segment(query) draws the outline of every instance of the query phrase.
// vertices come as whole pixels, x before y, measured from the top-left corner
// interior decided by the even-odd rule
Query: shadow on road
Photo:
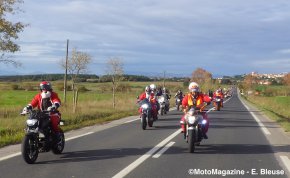
[[[284,152],[288,150],[290,150],[290,145],[273,145],[272,144],[273,150],[270,145],[265,145],[245,144],[216,144],[212,145],[204,145],[196,146],[196,149],[194,154],[244,154],[246,155],[253,154],[257,155],[262,154],[271,154],[279,152]],[[173,147],[170,149],[174,150],[173,149],[177,152],[181,152],[186,153],[188,152],[188,149],[183,147],[184,148],[178,147]]]
[[[101,160],[119,158],[130,156],[142,155],[151,149],[152,148],[118,148],[116,149],[108,149],[90,150],[86,150],[70,152],[63,152],[56,160],[42,161],[37,162],[34,164],[56,164],[60,163],[79,162]]]

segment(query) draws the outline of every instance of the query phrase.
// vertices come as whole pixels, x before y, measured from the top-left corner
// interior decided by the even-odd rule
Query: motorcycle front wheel
[[[189,148],[189,152],[192,153],[195,151],[195,134],[196,134],[194,130],[188,130],[188,140]]]
[[[145,130],[147,126],[146,117],[148,117],[144,114],[143,113],[141,120],[142,129]]]
[[[22,156],[26,163],[31,164],[33,164],[36,160],[38,157],[38,146],[36,138],[32,135],[25,135],[25,137],[23,138],[21,150],[22,152]]]
[[[219,111],[220,111],[221,105],[219,101],[216,105],[217,106],[216,110]]]

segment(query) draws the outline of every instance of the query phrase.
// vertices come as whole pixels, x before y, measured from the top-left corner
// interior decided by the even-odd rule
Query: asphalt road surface
[[[203,140],[200,146],[196,147],[195,153],[188,153],[188,146],[180,132],[179,122],[182,112],[174,110],[163,116],[159,116],[159,120],[155,122],[153,127],[146,130],[141,129],[140,120],[136,120],[136,117],[125,121],[120,120],[118,124],[114,124],[104,129],[93,130],[82,133],[78,136],[69,139],[66,144],[63,154],[55,156],[52,152],[40,154],[35,164],[30,165],[26,164],[19,153],[20,149],[20,144],[17,155],[10,158],[2,159],[0,154],[0,178],[31,178],[35,177],[40,178],[91,178],[98,177],[102,178],[111,177],[153,178],[210,177],[275,177],[280,178],[289,176],[289,154],[290,148],[288,140],[282,140],[283,144],[272,144],[267,137],[272,133],[274,129],[279,128],[274,123],[262,120],[256,120],[258,116],[253,116],[252,114],[259,115],[258,111],[244,106],[236,93],[231,98],[226,101],[221,111],[210,110],[212,106],[208,107],[208,113],[210,121],[210,128],[208,132],[209,140]],[[107,127],[105,125],[97,127]]]

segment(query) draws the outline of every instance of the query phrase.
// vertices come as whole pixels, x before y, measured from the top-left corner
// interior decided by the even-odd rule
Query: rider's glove
[[[48,106],[47,111],[48,111],[52,112],[56,110],[56,109],[55,105],[53,105],[49,107]]]
[[[60,105],[57,103],[53,104],[52,106],[48,107],[47,111],[53,111],[51,112],[55,111],[56,111],[56,110]]]
[[[23,108],[23,110],[21,114],[25,114],[24,115],[28,113],[28,112],[32,110],[32,106],[31,105],[27,105],[27,106]]]

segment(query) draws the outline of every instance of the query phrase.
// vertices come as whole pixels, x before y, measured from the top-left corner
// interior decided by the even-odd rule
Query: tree
[[[73,110],[75,113],[76,109],[78,96],[78,92],[75,86],[77,82],[77,78],[81,73],[85,73],[88,65],[91,61],[91,57],[89,54],[82,52],[76,50],[76,48],[73,48],[71,58],[68,58],[67,65],[67,69],[69,74],[70,74],[72,82],[73,98]],[[61,65],[65,70],[66,68],[66,63],[65,59],[62,59],[61,64]]]
[[[209,72],[201,68],[197,68],[192,74],[191,82],[192,81],[197,82],[199,85],[205,89],[209,89],[211,88],[212,80],[212,74]]]
[[[9,14],[13,14],[12,15],[21,10],[17,7],[15,7],[15,4],[19,3],[23,3],[23,1],[21,0],[0,0],[0,63],[11,64],[15,66],[17,66],[21,64],[12,59],[11,56],[5,56],[6,53],[14,53],[20,50],[20,46],[16,44],[13,40],[19,39],[18,34],[18,33],[22,32],[25,26],[27,26],[20,22],[18,22],[14,23],[4,18]]]
[[[258,78],[250,74],[249,74],[245,76],[243,83],[245,89],[252,89],[254,84],[255,86],[258,82],[257,79]]]
[[[113,97],[113,107],[114,109],[116,104],[115,99],[115,95],[116,89],[119,83],[123,78],[123,62],[118,58],[112,58],[108,60],[107,65],[107,73],[110,77],[111,76],[112,87]]]
[[[286,85],[290,86],[290,73],[286,74],[283,78],[283,83]]]

